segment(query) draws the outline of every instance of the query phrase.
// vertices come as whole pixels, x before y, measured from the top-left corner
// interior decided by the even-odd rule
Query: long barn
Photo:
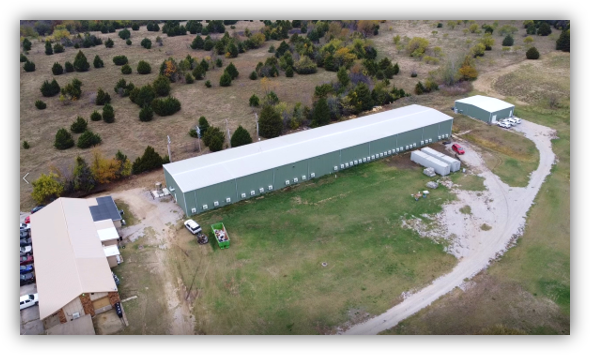
[[[255,143],[163,165],[167,187],[187,216],[193,215],[277,190],[342,170],[446,139],[451,135],[453,118],[434,109],[418,105],[412,105],[400,108]]]

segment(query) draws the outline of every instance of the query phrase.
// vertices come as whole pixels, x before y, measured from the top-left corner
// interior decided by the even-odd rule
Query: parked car
[[[511,127],[515,125],[516,125],[516,123],[511,121],[507,119],[505,119],[500,122],[505,124]]]
[[[25,221],[25,224],[29,225],[30,223],[30,215],[26,217],[24,223]]]
[[[28,254],[26,255],[21,255],[20,258],[20,265],[25,265],[30,264],[34,262],[34,258],[32,254]]]
[[[30,237],[31,233],[30,234],[30,229],[21,229],[20,232],[20,238],[23,239],[21,238],[26,238]]]
[[[24,247],[20,247],[20,256],[25,256],[23,255],[30,254],[32,251],[32,247],[30,246],[22,246]]]
[[[20,241],[20,245],[21,247],[32,246],[32,239],[30,238],[21,238]]]
[[[184,224],[187,229],[194,235],[196,235],[202,233],[202,229],[199,225],[198,223],[191,219],[188,220],[184,222]]]
[[[27,285],[35,282],[35,277],[33,272],[29,272],[31,273],[28,273],[20,275],[20,286]]]
[[[516,122],[515,123],[519,124],[521,123],[521,119],[520,119],[516,117],[511,117],[512,120]]]
[[[509,122],[514,125],[518,124],[517,123],[517,121],[513,118],[506,118],[505,121]]]
[[[466,152],[464,150],[460,145],[456,143],[452,145],[452,150],[456,152],[457,154],[462,155]]]
[[[30,265],[21,265],[20,268],[20,274],[25,274],[33,271],[34,269],[34,265],[32,264],[28,264]]]
[[[30,231],[30,225],[25,223],[20,223],[20,229],[21,231],[28,230]]]
[[[38,304],[38,295],[36,292],[35,294],[31,294],[25,295],[20,297],[20,310],[21,310],[34,306]]]
[[[511,127],[511,125],[503,122],[499,122],[497,125],[502,128],[506,129],[510,129]]]
[[[37,212],[46,206],[44,205],[39,205],[35,207],[31,210],[31,214],[33,214]]]

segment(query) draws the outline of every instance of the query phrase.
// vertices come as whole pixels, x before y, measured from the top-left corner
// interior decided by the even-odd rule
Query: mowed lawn
[[[457,259],[444,252],[445,246],[419,237],[415,232],[400,228],[401,217],[439,212],[443,203],[455,197],[444,187],[434,190],[428,198],[417,202],[409,195],[423,188],[428,179],[417,166],[401,170],[392,165],[391,159],[360,166],[257,199],[196,216],[196,220],[211,237],[210,224],[223,221],[231,238],[231,248],[221,251],[213,240],[207,246],[199,246],[191,235],[178,224],[177,247],[169,250],[169,257],[186,287],[196,294],[194,305],[197,332],[209,334],[305,334],[334,333],[337,327],[360,315],[376,315],[398,303],[402,292],[421,287],[451,270]]]

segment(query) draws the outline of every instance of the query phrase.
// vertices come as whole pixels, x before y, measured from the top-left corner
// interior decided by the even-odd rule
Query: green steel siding
[[[179,188],[175,181],[165,169],[164,171],[166,187],[169,189],[171,196],[175,199],[177,203],[182,209],[185,213],[187,215],[189,215],[188,211],[186,211],[185,206],[184,194],[182,190]]]
[[[273,184],[273,191],[274,189],[274,184],[273,179],[274,175],[273,170],[267,170],[265,171],[242,177],[236,179],[237,181],[237,196],[236,201],[247,199],[253,197],[250,191],[254,191],[254,196],[257,196],[261,194],[259,189],[262,188],[264,189],[263,193],[269,192],[268,186]],[[246,198],[242,198],[242,193],[246,194]]]
[[[438,124],[438,134],[442,136],[442,135],[447,134],[451,137],[452,131],[452,125],[453,121],[451,119],[450,121],[442,122]],[[438,139],[436,135],[433,139],[433,142]]]
[[[419,129],[417,129],[399,134],[397,143],[399,147],[403,147],[404,151],[406,151],[406,146],[409,146],[415,143],[417,148],[420,143],[422,139],[422,128]],[[413,148],[409,148],[407,149],[411,149]]]
[[[196,192],[195,190],[184,193],[184,199],[186,206],[187,211],[186,212],[187,216],[189,216],[193,214],[192,212],[192,208],[197,208],[197,213],[200,212],[198,208],[198,202],[200,202],[196,200]]]
[[[275,185],[275,189],[280,189],[287,186],[291,186],[296,184],[293,179],[298,177],[298,183],[302,183],[302,176],[305,175],[307,180],[309,179],[308,170],[308,159],[303,161],[297,162],[290,164],[281,166],[275,169],[275,179],[274,177]],[[290,185],[286,185],[286,180],[289,180]]]
[[[391,136],[374,141],[370,142],[370,155],[377,154],[381,154],[385,153],[393,147]]]
[[[335,165],[339,165],[340,170],[340,165],[348,163],[349,164],[352,162],[354,166],[354,161],[356,160],[358,165],[358,161],[365,157],[369,156],[369,143],[359,145],[355,146],[344,149],[341,150],[340,155],[340,163]]]
[[[462,114],[481,120],[485,122],[490,122],[490,112],[487,111],[473,105],[459,102],[456,102],[455,107],[458,109],[463,111]]]
[[[196,190],[196,197],[198,202],[198,206],[186,206],[189,210],[193,207],[197,207],[197,213],[203,212],[203,204],[208,204],[208,210],[215,208],[220,207],[233,203],[237,201],[235,180],[233,179],[228,181],[209,186]],[[231,198],[231,202],[227,204],[226,199],[226,198]],[[215,207],[214,204],[215,201],[219,202],[219,206]]]
[[[308,160],[309,164],[309,174],[314,173],[316,178],[325,175],[329,174],[334,172],[334,166],[339,166],[340,162],[340,150],[335,152],[329,153],[316,157],[312,158]]]
[[[423,138],[425,141],[431,139],[432,139],[432,142],[436,142],[438,140],[439,130],[439,124],[432,124],[434,125],[427,126],[423,128]]]
[[[513,107],[498,111],[492,113],[492,117],[493,115],[497,115],[497,118],[495,119],[499,120],[510,117],[511,110],[513,115],[514,115],[514,107]]]

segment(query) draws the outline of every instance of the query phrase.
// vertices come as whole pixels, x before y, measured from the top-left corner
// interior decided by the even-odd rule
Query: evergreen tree
[[[399,72],[399,66],[397,62],[393,67],[393,71],[394,75],[397,75]]]
[[[50,84],[47,80],[42,84],[42,85],[40,89],[41,92],[44,97],[51,97],[56,95],[60,93],[60,87],[56,80],[54,78]]]
[[[44,101],[39,100],[38,99],[35,103],[36,108],[40,110],[42,110],[46,108],[47,107],[46,103],[42,102]]]
[[[109,123],[113,123],[115,120],[115,115],[113,107],[110,104],[106,103],[103,108],[103,112],[102,115],[104,122]]]
[[[566,52],[570,52],[570,31],[568,28],[567,30],[563,30],[558,39],[556,43],[556,49],[559,50]]]
[[[132,73],[132,69],[130,65],[128,64],[126,64],[121,67],[121,73],[125,75],[128,75]]]
[[[258,107],[259,105],[259,97],[256,95],[254,94],[250,97],[249,102],[249,106],[254,107]]]
[[[232,81],[231,76],[226,70],[222,76],[220,78],[220,86],[225,87],[230,86]]]
[[[196,36],[194,40],[192,42],[190,46],[193,49],[203,49],[204,47],[204,41],[201,36]]]
[[[232,80],[236,79],[239,75],[239,73],[233,63],[231,63],[226,67],[225,71],[230,75]]]
[[[164,99],[153,99],[151,106],[155,113],[161,116],[168,116],[173,114],[177,112],[181,109],[181,105],[180,101],[173,97],[167,97]]]
[[[384,77],[388,79],[392,79],[395,74],[395,70],[393,66],[391,64],[390,66],[386,67],[384,71],[383,69],[383,73]]]
[[[239,52],[237,47],[232,41],[228,47],[229,58],[235,58],[237,57]]]
[[[79,51],[76,56],[73,65],[74,69],[79,72],[83,72],[88,71],[88,70],[90,66],[85,56],[82,52],[83,51]],[[67,68],[67,62],[66,64],[66,70]]]
[[[508,35],[503,39],[502,46],[512,46],[514,44],[514,40],[512,36],[510,35]]]
[[[205,137],[204,136],[210,126],[205,116],[201,116],[198,121],[198,125],[200,130],[201,137]]]
[[[416,85],[414,91],[416,95],[420,95],[424,93],[426,89],[425,88],[423,84],[422,84],[420,80]]]
[[[140,121],[145,122],[151,121],[153,118],[153,109],[150,107],[152,106],[146,106],[142,108],[139,113],[139,117]]]
[[[324,60],[324,68],[329,71],[336,71],[339,69],[337,64],[334,58],[330,53]]]
[[[65,64],[65,71],[68,72],[72,72],[74,71],[74,67],[72,63],[68,61],[66,61]]]
[[[211,80],[207,80],[205,83],[205,85],[207,88],[211,88],[212,86],[211,82],[209,81]]]
[[[28,59],[25,55],[21,53],[20,56],[20,62],[22,63],[28,61]]]
[[[53,48],[54,49],[54,53],[63,53],[65,51],[64,46],[59,43],[56,43]]]
[[[140,42],[141,46],[147,49],[150,49],[152,44],[151,40],[150,40],[146,38],[145,38]]]
[[[259,120],[259,132],[260,136],[267,138],[272,138],[277,137],[282,133],[283,123],[280,114],[275,110],[273,106],[269,105],[265,105],[262,109]]]
[[[294,73],[293,69],[290,65],[289,68],[288,66],[285,72],[286,77],[293,77]]]
[[[79,138],[78,137],[77,147],[83,149],[89,148],[93,146],[97,145],[101,143],[101,137],[97,134],[95,134],[89,130],[86,130],[85,132],[81,134]]]
[[[225,140],[225,136],[223,132],[217,127],[209,127],[204,135],[202,135],[204,144],[209,147],[210,151],[215,152],[223,149],[223,144]]]
[[[124,29],[120,31],[119,30],[118,35],[119,37],[124,40],[129,39],[131,35],[131,33],[128,29]]]
[[[208,62],[204,59],[202,59],[202,60],[199,65],[200,65],[205,72],[209,70],[209,66]]]
[[[316,103],[313,111],[312,120],[312,127],[317,127],[325,125],[330,122],[330,112],[326,98],[322,96]]]
[[[46,40],[45,45],[45,54],[48,55],[52,55],[53,53],[53,49],[50,41],[48,40]]]
[[[122,55],[118,55],[118,56],[113,57],[113,63],[116,65],[120,66],[128,63],[128,59],[126,56]]]
[[[106,49],[107,48],[112,48],[114,44],[114,43],[109,37],[105,42]]]
[[[540,24],[537,34],[541,36],[547,36],[552,33],[552,32],[551,28],[549,24],[545,22],[544,22]]]
[[[146,62],[142,60],[138,63],[137,70],[137,72],[140,74],[149,74],[151,71],[151,66]]]
[[[24,65],[23,67],[26,73],[27,72],[31,72],[35,71],[35,64],[33,62],[27,61]]]
[[[101,58],[97,55],[94,58],[93,62],[94,68],[100,68],[104,67],[104,63]]]
[[[532,59],[534,60],[539,59],[540,55],[540,54],[538,51],[535,47],[531,47],[526,53],[526,58],[528,59]]]
[[[91,121],[98,121],[102,120],[102,116],[99,112],[95,110],[91,115],[90,117]]]
[[[130,93],[130,97],[131,101],[138,105],[140,107],[142,107],[150,105],[157,95],[155,91],[152,86],[148,84],[140,88],[136,88]]]
[[[25,38],[22,43],[23,49],[26,52],[31,50],[31,46],[33,44],[26,38]]]
[[[107,93],[101,88],[99,88],[97,94],[96,99],[95,101],[96,105],[104,105],[108,103],[110,103],[111,99],[110,95]]]
[[[95,179],[90,168],[84,159],[80,155],[76,159],[76,164],[73,173],[73,177],[74,189],[78,191],[82,191],[89,192],[95,187],[96,183]]]
[[[373,107],[372,99],[370,90],[366,84],[361,82],[355,87],[354,91],[349,94],[350,101],[354,108],[356,113],[364,111],[369,110]]]
[[[78,116],[75,122],[71,124],[70,130],[74,133],[82,133],[87,129],[88,121],[84,120],[82,117]]]
[[[338,80],[342,87],[345,87],[349,85],[350,81],[350,79],[347,72],[345,67],[341,67],[338,72],[337,75]]]
[[[64,128],[60,128],[56,134],[54,143],[54,147],[60,150],[64,150],[73,147],[74,145],[75,144],[71,134]]]
[[[186,84],[190,84],[194,83],[194,77],[189,73],[188,72],[185,76],[185,80]]]
[[[160,75],[159,75],[152,85],[157,95],[162,96],[168,96],[171,90],[170,81],[166,76]]]
[[[55,75],[61,75],[63,72],[63,68],[60,64],[56,62],[52,67],[52,73]]]
[[[198,65],[193,69],[192,73],[195,79],[198,80],[203,80],[205,71],[202,66]]]
[[[147,146],[142,157],[138,157],[132,166],[132,173],[135,174],[139,174],[139,173],[161,167],[163,163],[163,158],[155,151],[153,147]]]
[[[131,46],[132,45],[132,41],[129,39],[127,39],[126,42],[127,45]]]
[[[257,76],[256,71],[254,71],[250,74],[249,78],[252,80],[256,80],[257,78]]]
[[[23,148],[25,149],[29,149],[30,147],[29,143],[27,141],[23,141]]]
[[[230,140],[232,149],[233,148],[252,143],[252,139],[248,131],[245,129],[240,125],[232,135],[231,139]]]
[[[139,24],[135,23],[133,23],[131,27],[133,31],[138,31],[140,28]]]

